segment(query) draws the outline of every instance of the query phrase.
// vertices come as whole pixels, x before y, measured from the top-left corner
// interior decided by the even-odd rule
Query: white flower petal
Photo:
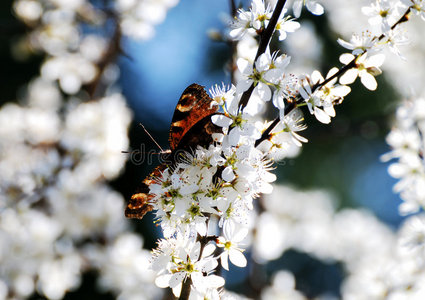
[[[271,83],[277,84],[282,78],[284,71],[283,70],[279,68],[275,68],[275,69],[268,70],[264,75],[263,78],[267,81]]]
[[[339,69],[335,67],[331,68],[328,72],[326,76],[326,78],[329,78],[335,74],[339,71]]]
[[[323,6],[318,3],[314,1],[308,1],[306,5],[307,9],[313,14],[316,15],[322,15],[324,13],[324,9]]]
[[[385,55],[383,54],[378,54],[368,57],[365,63],[365,67],[378,67],[382,65],[384,63],[385,59]]]
[[[218,288],[224,286],[225,282],[224,278],[221,277],[216,275],[210,275],[206,278],[208,279],[208,284],[209,288]]]
[[[265,101],[269,101],[271,97],[271,91],[268,85],[261,82],[259,82],[254,91],[255,92],[258,94],[261,99],[261,100]]]
[[[155,284],[159,287],[161,288],[165,288],[169,286],[169,284],[172,274],[162,274],[164,275],[157,276],[155,280]]]
[[[266,53],[262,53],[258,58],[255,63],[256,70],[260,72],[265,71],[269,68],[270,63],[270,59],[269,59],[267,54]]]
[[[294,32],[301,27],[300,23],[295,21],[289,20],[291,21],[287,21],[283,23],[282,29],[287,32]]]
[[[311,78],[314,84],[319,83],[324,81],[324,79],[320,72],[317,70],[313,71],[313,72],[311,76]]]
[[[198,185],[194,184],[190,184],[192,185],[185,185],[181,187],[180,192],[181,195],[187,195],[192,194],[199,190],[199,189]]]
[[[230,182],[234,180],[235,179],[235,175],[233,171],[232,167],[229,166],[224,169],[222,173],[222,179],[228,182]]]
[[[353,49],[353,45],[351,43],[347,42],[346,41],[339,38],[338,37],[337,41],[341,46],[347,49],[351,50]],[[342,63],[341,58],[342,57],[341,55],[340,60]],[[347,64],[348,63],[344,62],[343,63]],[[344,53],[343,55],[345,55]]]
[[[314,114],[317,120],[325,124],[326,124],[330,123],[331,119],[323,110],[316,107],[314,109]]]
[[[235,265],[239,267],[244,267],[247,265],[247,261],[244,255],[239,251],[234,249],[230,249],[229,252],[229,258],[231,262]]]
[[[253,70],[252,68],[252,64],[247,60],[243,58],[239,58],[236,63],[239,70],[244,74],[251,74]]]
[[[252,84],[253,84],[253,80],[252,79],[249,79],[245,80],[240,80],[237,85],[237,94],[239,94],[249,89]]]
[[[339,82],[342,84],[350,84],[354,82],[358,75],[358,70],[356,69],[351,69],[347,71],[340,77]]]
[[[234,121],[230,118],[223,115],[213,115],[211,118],[212,122],[216,125],[222,127],[226,127],[230,126],[233,122]]]
[[[285,104],[283,98],[278,91],[276,91],[273,96],[272,101],[274,106],[280,110],[283,110],[285,108]]]
[[[305,87],[301,87],[299,90],[300,94],[303,98],[303,99],[307,100],[311,97],[310,96],[306,91],[304,88]]]
[[[235,233],[232,239],[233,242],[238,243],[242,241],[247,235],[249,231],[248,228],[242,227]]]
[[[332,91],[334,95],[340,97],[344,97],[348,94],[350,93],[351,89],[350,87],[343,85],[338,85],[333,88]]]
[[[334,107],[332,105],[324,107],[324,109],[325,113],[331,117],[335,117],[336,113]]]
[[[272,182],[276,181],[277,178],[275,174],[268,172],[264,172],[261,177],[261,179],[267,182]]]
[[[220,258],[221,264],[224,269],[228,271],[229,270],[228,259],[228,253],[229,252],[225,251],[220,255]]]
[[[196,230],[200,236],[206,236],[207,232],[207,226],[205,222],[204,222],[199,221],[195,223],[195,226]]]
[[[223,232],[226,240],[227,239],[231,239],[235,230],[235,226],[234,222],[230,221],[228,222],[226,222],[223,227]]]
[[[266,194],[271,194],[273,191],[273,185],[270,184],[266,182],[262,181],[260,183],[261,188],[259,190],[261,193]]]
[[[180,284],[173,288],[172,287],[172,291],[174,295],[174,296],[178,298],[180,295],[182,287],[182,283],[180,283]]]
[[[216,246],[214,244],[211,243],[207,244],[204,248],[203,253],[203,257],[205,257],[209,256],[213,254],[216,248]]]
[[[375,77],[370,74],[366,72],[363,72],[361,75],[361,81],[364,86],[368,89],[374,91],[372,90],[376,90],[377,86],[377,83]]]
[[[301,0],[297,0],[299,1],[295,1],[292,8],[293,10],[294,15],[297,19],[298,18],[300,17],[303,5],[303,1]]]
[[[353,55],[350,53],[346,53],[342,54],[339,58],[340,62],[344,64],[348,64],[354,59],[354,55]]]

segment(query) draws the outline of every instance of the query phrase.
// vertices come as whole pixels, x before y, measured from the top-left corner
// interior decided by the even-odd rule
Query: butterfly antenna
[[[139,124],[143,129],[145,132],[151,139],[155,144],[161,151],[161,152],[165,152],[164,151],[162,148],[156,141],[152,136],[147,130],[142,123],[139,123]]]

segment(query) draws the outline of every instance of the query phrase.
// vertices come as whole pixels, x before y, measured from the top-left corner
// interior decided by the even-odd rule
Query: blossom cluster
[[[215,134],[216,142],[207,149],[197,148],[194,152],[181,155],[173,166],[166,169],[150,185],[150,203],[156,211],[156,217],[160,223],[165,239],[160,241],[153,258],[153,269],[158,272],[157,284],[162,287],[171,287],[176,296],[180,295],[182,282],[191,279],[193,293],[203,297],[211,293],[217,293],[216,289],[224,284],[224,279],[211,273],[217,266],[219,258],[223,268],[228,269],[228,260],[240,267],[246,266],[246,260],[239,245],[248,233],[249,211],[253,209],[253,199],[261,193],[269,193],[272,189],[270,183],[275,180],[275,175],[269,172],[271,163],[264,153],[254,147],[255,138],[259,136],[258,129],[239,115],[230,113],[232,103],[237,103],[233,88],[229,90],[217,88],[214,97],[226,110],[226,114],[215,116],[214,121],[224,132]],[[223,229],[223,235],[215,238],[205,245],[201,245],[199,239],[208,239],[208,235],[215,226],[211,219],[217,219],[219,227]],[[222,253],[218,256],[212,255],[216,247],[222,248]]]
[[[391,131],[387,137],[387,142],[393,150],[383,156],[383,160],[397,159],[398,160],[390,165],[388,170],[390,175],[401,180],[394,186],[394,191],[399,193],[404,202],[400,206],[400,213],[404,215],[417,212],[425,207],[425,163],[423,154],[424,152],[425,114],[425,99],[421,97],[407,100],[397,109],[396,116],[396,121]]]
[[[275,185],[275,193],[265,196],[261,201],[264,210],[255,218],[256,230],[252,238],[253,255],[256,262],[263,264],[277,259],[290,249],[306,254],[327,264],[338,263],[342,265],[346,274],[341,286],[341,299],[379,299],[385,297],[392,299],[421,299],[425,293],[423,286],[425,275],[423,267],[425,257],[423,237],[425,232],[424,214],[410,217],[397,232],[364,209],[345,208],[339,211],[334,210],[338,203],[329,193],[318,190],[298,190],[288,186]],[[288,271],[275,273],[275,278],[270,286],[263,290],[261,295],[262,299],[278,299],[286,296],[292,299],[308,299],[294,288],[294,276]]]
[[[122,34],[141,39],[148,39],[154,36],[154,26],[164,20],[167,10],[178,3],[178,0],[156,1],[149,0],[141,1],[129,1],[123,0],[108,4],[98,5],[86,0],[71,1],[49,0],[45,1],[37,0],[15,0],[14,5],[14,10],[18,17],[32,29],[30,33],[22,38],[20,42],[14,47],[14,53],[16,57],[23,59],[34,51],[42,51],[49,55],[40,68],[42,77],[50,81],[57,81],[64,92],[68,94],[76,94],[83,86],[95,81],[103,80],[108,84],[115,79],[113,68],[108,72],[103,72],[102,68],[114,59],[120,47],[120,38]],[[113,31],[106,29],[111,28],[109,22],[114,22]],[[91,28],[90,32],[87,28]]]
[[[145,0],[141,1],[131,0],[118,0],[115,5],[117,12],[120,17],[120,25],[124,34],[136,39],[146,40],[152,38],[155,33],[155,29],[154,26],[163,22],[166,16],[167,10],[178,4],[179,0]]]
[[[119,155],[119,150],[128,145],[126,134],[131,115],[122,97],[118,94],[114,94],[92,103],[73,103],[74,108],[69,107],[63,119],[59,116],[56,106],[37,105],[37,101],[48,101],[46,93],[37,94],[37,88],[48,83],[38,80],[30,86],[31,101],[25,107],[14,104],[5,104],[0,111],[0,124],[2,124],[0,148],[0,171],[2,175],[0,187],[0,203],[1,285],[5,287],[2,292],[22,298],[29,296],[36,291],[51,299],[61,299],[66,291],[78,287],[84,270],[96,266],[87,262],[81,247],[87,247],[90,243],[81,243],[86,239],[95,237],[113,242],[128,226],[122,219],[123,198],[105,184],[105,179],[115,178],[124,165],[125,159]]]
[[[259,47],[254,37],[261,36],[273,25],[281,40],[285,39],[288,32],[294,32],[300,25],[286,13],[284,7],[274,19],[274,12],[269,2],[253,0],[249,10],[240,9],[231,25],[228,37],[237,43],[235,87],[215,87],[209,90],[215,105],[221,106],[221,113],[211,117],[213,123],[223,129],[214,135],[214,143],[205,149],[200,147],[184,155],[155,178],[150,186],[149,203],[156,212],[156,217],[163,230],[164,236],[154,251],[153,268],[157,273],[157,285],[161,287],[171,287],[175,295],[179,296],[189,288],[193,297],[219,297],[218,289],[224,284],[224,280],[213,273],[220,259],[222,268],[228,269],[227,257],[234,265],[242,267],[247,263],[239,244],[248,233],[250,212],[253,208],[253,199],[260,194],[270,193],[275,176],[270,173],[272,158],[277,159],[287,156],[291,147],[299,147],[308,140],[296,133],[304,129],[300,108],[304,105],[321,123],[329,123],[335,115],[334,106],[341,103],[350,90],[349,86],[358,76],[366,89],[373,90],[377,88],[376,76],[382,73],[380,68],[385,58],[383,51],[385,44],[396,53],[400,54],[397,47],[406,41],[398,35],[399,25],[407,20],[407,16],[413,8],[414,2],[393,1],[394,12],[378,21],[372,20],[373,25],[379,24],[380,29],[373,34],[368,32],[359,35],[353,35],[349,42],[339,39],[339,44],[350,51],[340,57],[343,67],[330,69],[325,79],[318,70],[309,75],[294,75],[286,72],[291,59],[287,55],[272,51],[267,46],[264,52],[254,51]],[[274,121],[262,123],[258,118],[266,103],[271,100],[280,117]],[[372,9],[385,10],[380,0],[362,11],[370,17]],[[307,1],[314,13],[320,14],[320,5],[313,1]],[[218,220],[219,235],[213,234],[212,220]],[[256,243],[267,247],[272,243]],[[215,251],[217,247],[223,248],[219,254]],[[315,244],[312,236],[310,243]],[[270,22],[277,20],[275,25]]]
[[[19,0],[14,2],[14,10],[18,17],[32,29],[29,34],[21,38],[20,43],[15,46],[15,56],[24,58],[35,51],[42,51],[48,55],[41,67],[41,74],[44,79],[50,81],[57,81],[64,92],[70,94],[75,94],[81,89],[82,85],[88,84],[95,79],[99,72],[97,64],[106,50],[107,42],[105,38],[100,35],[83,35],[80,20],[84,20],[89,24],[100,24],[106,17],[88,1],[51,1]]]

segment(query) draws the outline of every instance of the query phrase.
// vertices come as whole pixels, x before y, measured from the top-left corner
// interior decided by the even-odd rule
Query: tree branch
[[[284,6],[287,0],[278,0],[278,1],[274,10],[272,16],[269,21],[267,28],[262,32],[260,40],[259,45],[255,58],[254,63],[260,55],[265,52],[270,41]],[[250,88],[242,94],[241,98],[239,103],[242,109],[246,106],[251,96],[254,89],[254,84],[252,84]]]
[[[231,49],[231,55],[229,71],[230,71],[230,81],[233,85],[235,80],[234,78],[234,74],[236,69],[235,64],[235,58],[237,50],[237,45],[236,41],[235,41],[231,39],[227,40],[229,41]],[[236,17],[237,10],[236,5],[234,0],[229,0],[230,8],[230,13],[233,19],[234,18]]]
[[[192,282],[191,278],[188,276],[187,276],[182,286],[182,289],[180,295],[179,300],[188,300],[190,295],[191,288]]]

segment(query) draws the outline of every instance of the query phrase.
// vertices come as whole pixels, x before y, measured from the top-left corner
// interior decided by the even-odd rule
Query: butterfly
[[[143,181],[137,192],[133,194],[125,210],[125,216],[128,218],[142,219],[145,214],[153,209],[149,202],[152,197],[149,193],[149,185],[153,183],[156,178],[160,177],[163,171],[171,165],[172,165],[178,153],[182,151],[190,151],[198,146],[206,147],[213,142],[212,134],[221,132],[221,128],[212,123],[211,116],[218,113],[218,105],[212,105],[213,100],[206,92],[203,86],[196,84],[192,84],[185,89],[180,98],[175,109],[172,120],[169,133],[169,142],[170,150],[165,152],[167,159],[167,163],[163,163],[156,167]]]

